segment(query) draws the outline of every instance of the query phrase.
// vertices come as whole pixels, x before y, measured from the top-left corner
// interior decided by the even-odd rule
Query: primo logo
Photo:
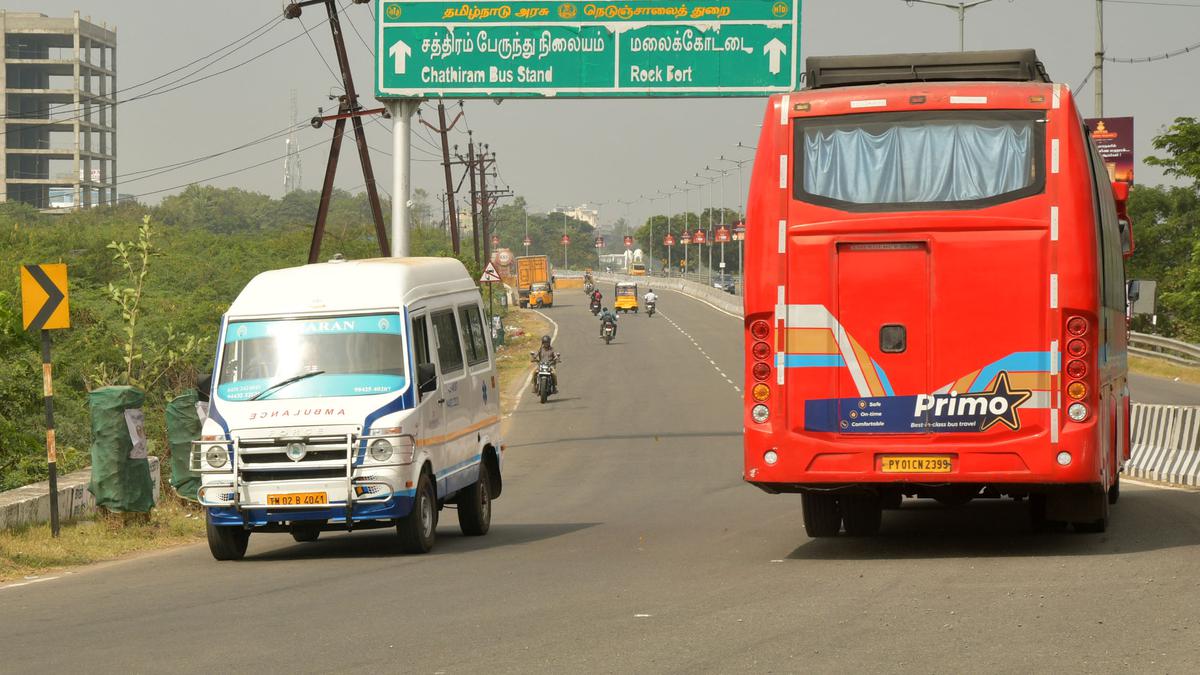
[[[1020,429],[1020,420],[1016,409],[1033,395],[1031,390],[1015,390],[1010,385],[1007,372],[1001,371],[989,390],[970,395],[960,395],[956,391],[949,394],[917,395],[913,415],[918,418],[928,415],[932,421],[938,418],[963,418],[979,421],[979,431],[984,431],[998,423],[1002,423],[1014,431]]]

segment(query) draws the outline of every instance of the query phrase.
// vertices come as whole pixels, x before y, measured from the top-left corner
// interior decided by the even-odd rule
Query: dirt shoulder
[[[501,403],[502,413],[506,418],[516,407],[521,389],[529,378],[532,366],[528,356],[529,352],[538,350],[541,335],[552,334],[552,326],[546,318],[532,310],[513,309],[505,316],[506,339],[505,344],[496,347],[496,361],[501,393]]]
[[[52,538],[48,523],[7,531],[0,531],[0,584],[59,571],[67,568],[123,558],[135,554],[200,542],[205,538],[204,516],[199,507],[188,505],[174,497],[164,496],[161,503],[143,520],[123,518],[119,515],[101,516],[63,524],[58,538]]]
[[[1200,369],[1176,365],[1156,359],[1130,355],[1129,360],[1129,368],[1132,372],[1196,384],[1200,384]]]

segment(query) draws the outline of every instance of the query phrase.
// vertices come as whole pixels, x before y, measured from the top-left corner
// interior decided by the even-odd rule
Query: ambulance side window
[[[474,366],[487,361],[488,357],[487,345],[480,313],[478,306],[472,305],[459,308],[459,318],[462,331],[462,338],[467,351],[469,365]]]
[[[463,369],[464,360],[455,323],[454,312],[449,310],[432,314],[432,320],[435,331],[439,364],[443,375],[455,373]]]

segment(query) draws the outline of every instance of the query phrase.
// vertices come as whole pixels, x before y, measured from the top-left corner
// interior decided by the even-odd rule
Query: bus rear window
[[[801,201],[853,211],[957,209],[976,208],[1013,200],[1041,192],[1044,186],[1044,134],[1040,111],[933,111],[926,113],[885,113],[796,120],[794,194]]]

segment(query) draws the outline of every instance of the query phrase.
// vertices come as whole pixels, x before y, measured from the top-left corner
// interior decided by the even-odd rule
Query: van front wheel
[[[481,462],[478,481],[461,492],[457,503],[460,528],[463,534],[467,536],[481,536],[487,534],[490,527],[491,510],[490,473],[487,462]]]
[[[210,551],[214,559],[221,561],[242,560],[248,547],[250,532],[238,526],[218,526],[209,521],[206,525],[206,532]]]
[[[422,554],[431,550],[434,544],[437,520],[437,507],[432,486],[428,473],[421,473],[413,499],[412,511],[398,522],[397,527],[402,549],[405,553]]]

